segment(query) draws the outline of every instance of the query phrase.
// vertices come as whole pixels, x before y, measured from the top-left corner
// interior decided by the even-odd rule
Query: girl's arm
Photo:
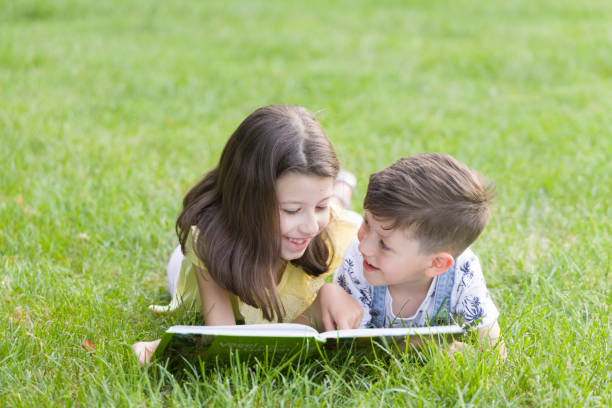
[[[206,325],[235,325],[236,323],[229,292],[217,284],[210,276],[206,270],[198,268],[194,264],[193,268],[196,275],[201,300],[204,319]]]
[[[205,270],[198,268],[194,264],[194,271],[196,274],[202,304],[204,319],[206,325],[235,325],[236,323],[230,299],[229,293],[215,282]],[[149,362],[159,344],[160,339],[152,341],[135,343],[131,346],[138,358],[140,364],[142,365]]]

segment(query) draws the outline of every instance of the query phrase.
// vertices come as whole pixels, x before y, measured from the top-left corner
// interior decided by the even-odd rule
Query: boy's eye
[[[327,209],[329,207],[326,205],[320,205],[322,206],[317,206],[316,209],[318,211],[323,211]]]

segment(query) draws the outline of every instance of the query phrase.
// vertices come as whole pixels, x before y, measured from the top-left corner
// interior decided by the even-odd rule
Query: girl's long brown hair
[[[195,225],[199,231],[198,239],[193,242],[194,251],[207,267],[207,271],[215,282],[236,295],[245,303],[260,308],[265,319],[282,321],[284,310],[277,295],[275,270],[281,261],[279,212],[274,183],[282,175],[288,172],[324,177],[335,177],[340,169],[334,149],[316,119],[303,106],[271,105],[256,110],[245,119],[234,132],[224,148],[218,166],[209,172],[184,197],[182,211],[176,222],[176,231],[184,252],[191,226]],[[290,262],[301,267],[309,275],[317,276],[326,271],[331,255],[325,242],[329,239],[325,231],[313,239],[302,258]]]

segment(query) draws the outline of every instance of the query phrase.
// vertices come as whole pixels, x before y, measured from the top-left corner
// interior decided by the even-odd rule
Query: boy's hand
[[[488,346],[497,348],[498,356],[503,360],[505,360],[507,356],[507,352],[506,350],[505,343],[501,337],[501,331],[499,325],[497,321],[489,326],[485,326],[477,329],[479,340],[487,342]]]
[[[131,347],[137,356],[139,361],[139,364],[142,365],[149,362],[154,352],[158,346],[161,339],[148,342],[140,342],[134,343]]]
[[[497,352],[497,357],[504,361],[507,357],[507,353],[504,341],[500,336],[500,329],[498,323],[494,322],[493,324],[476,329],[480,343],[481,341],[480,347],[481,351],[485,347],[495,347]],[[461,352],[473,352],[475,349],[472,345],[457,341],[453,341],[449,346],[447,350],[451,356]]]
[[[463,352],[470,352],[474,350],[474,348],[470,345],[463,342],[458,341],[454,341],[449,345],[447,350],[450,355],[453,356],[458,353]]]
[[[363,315],[363,310],[359,303],[352,297],[339,285],[332,283],[325,283],[319,291],[317,301],[319,301],[321,321],[325,330],[326,331],[338,329],[338,330],[359,328]]]

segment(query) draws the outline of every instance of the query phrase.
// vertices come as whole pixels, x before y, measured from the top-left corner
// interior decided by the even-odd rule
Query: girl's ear
[[[441,251],[433,255],[430,266],[426,268],[425,273],[427,276],[432,278],[439,275],[443,273],[447,270],[453,265],[454,259],[450,253],[445,251]]]

